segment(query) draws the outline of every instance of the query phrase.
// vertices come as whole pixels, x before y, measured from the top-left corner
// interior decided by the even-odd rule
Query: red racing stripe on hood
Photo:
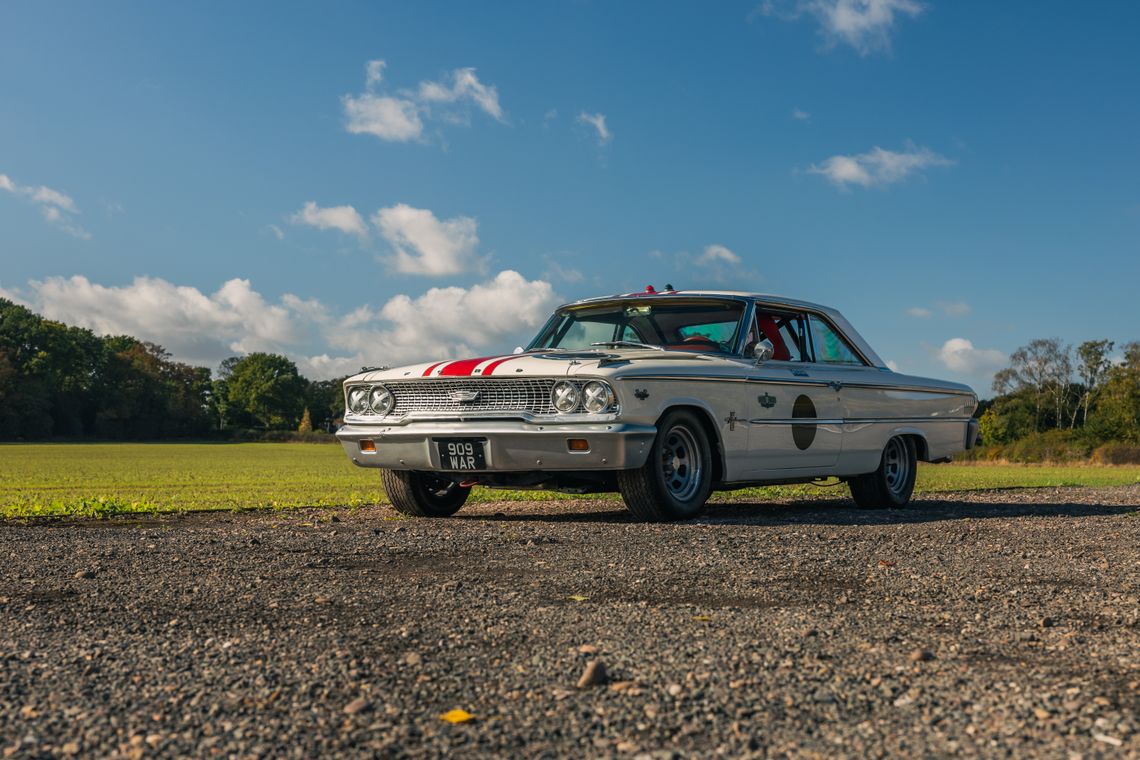
[[[483,376],[492,375],[494,370],[504,363],[523,355],[519,354],[498,359],[490,363],[483,371]]]
[[[440,372],[440,376],[470,376],[475,368],[484,362],[497,358],[496,356],[491,356],[450,362]]]
[[[442,362],[438,362],[429,366],[422,374],[422,377],[426,377],[430,375],[430,373],[438,367],[446,363],[446,361]]]

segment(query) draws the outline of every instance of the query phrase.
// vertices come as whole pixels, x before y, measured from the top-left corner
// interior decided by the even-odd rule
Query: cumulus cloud
[[[504,270],[489,280],[467,287],[433,288],[418,296],[397,295],[376,309],[364,304],[343,313],[319,301],[286,294],[273,303],[256,291],[248,280],[232,278],[211,294],[156,278],[140,277],[125,286],[104,286],[80,276],[32,281],[24,291],[0,291],[0,295],[25,304],[49,318],[87,327],[101,334],[128,334],[162,345],[179,360],[212,367],[228,356],[255,351],[269,351],[289,355],[309,377],[324,378],[351,373],[366,365],[397,364],[462,356],[474,351],[501,350],[506,352],[535,332],[559,300],[548,281],[528,280],[514,270]]]
[[[365,221],[352,205],[348,205],[329,207],[319,207],[314,201],[308,201],[301,209],[290,216],[290,221],[295,224],[303,224],[322,230],[335,229],[347,234],[353,234],[363,238],[367,236],[367,227]]]
[[[55,225],[65,232],[77,238],[87,240],[91,238],[90,233],[74,222],[72,216],[80,213],[73,199],[60,191],[44,186],[24,186],[17,183],[6,174],[0,174],[0,189],[15,195],[24,197],[36,204],[45,220]]]
[[[819,26],[819,31],[829,46],[839,43],[847,44],[861,55],[890,50],[891,36],[901,18],[918,16],[925,8],[924,4],[915,0],[766,0],[758,9],[761,14],[792,21],[806,15],[815,19]]]
[[[418,90],[418,100],[422,103],[453,103],[469,101],[496,120],[503,121],[503,113],[499,101],[497,89],[493,86],[484,85],[477,77],[475,69],[469,67],[454,70],[445,82],[434,82],[426,81],[421,83]]]
[[[419,115],[417,105],[410,100],[386,96],[378,96],[371,93],[365,93],[355,97],[345,95],[342,100],[346,121],[346,131],[355,134],[370,134],[384,141],[405,142],[421,139],[423,131],[423,123]]]
[[[425,127],[424,119],[437,117],[452,123],[463,123],[467,121],[463,108],[472,105],[503,123],[504,116],[496,87],[480,82],[473,67],[455,69],[440,81],[424,81],[414,90],[404,90],[395,94],[378,91],[384,80],[385,60],[369,60],[365,66],[365,92],[342,97],[346,131],[355,134],[369,134],[388,142],[406,142],[422,140]]]
[[[741,263],[741,257],[723,245],[716,244],[712,244],[705,247],[702,253],[697,256],[695,260],[697,264],[707,264],[722,263],[732,265],[737,265]]]
[[[1001,367],[1005,363],[1006,357],[1002,352],[995,349],[984,349],[976,348],[970,340],[963,338],[951,338],[945,342],[938,352],[937,357],[948,369],[965,374],[971,374],[979,372],[991,372]]]
[[[924,319],[928,319],[933,316],[933,312],[929,309],[924,307],[913,307],[907,310],[907,314],[914,317]]]
[[[403,203],[390,207],[381,209],[372,216],[372,221],[392,247],[394,254],[394,261],[399,271],[410,274],[433,275],[449,275],[463,272],[475,263],[475,253],[478,242],[476,219],[460,216],[445,220],[438,219],[430,210],[415,208]]]
[[[851,185],[866,187],[882,187],[902,181],[912,174],[930,167],[940,167],[953,165],[953,161],[926,148],[908,144],[902,151],[898,152],[883,149],[877,146],[864,153],[852,155],[836,155],[806,169],[809,173],[822,175],[836,187],[844,189]]]
[[[732,286],[745,290],[754,287],[753,283],[761,279],[759,273],[747,267],[742,257],[724,245],[718,244],[708,244],[697,254],[687,251],[668,253],[657,250],[649,252],[649,257],[665,263],[674,272],[669,278],[678,289],[690,289],[702,287],[723,287]]]
[[[577,117],[577,122],[592,127],[596,132],[599,146],[603,146],[610,142],[612,135],[606,124],[606,116],[601,113],[588,113],[582,110]]]

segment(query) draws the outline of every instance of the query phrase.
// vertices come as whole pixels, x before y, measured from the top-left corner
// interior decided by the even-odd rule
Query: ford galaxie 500
[[[733,292],[652,290],[644,292],[583,300],[559,307],[527,348],[512,354],[366,371],[345,381],[346,422],[336,435],[356,465],[380,468],[383,484],[396,510],[415,516],[448,516],[460,509],[473,486],[551,489],[575,493],[619,491],[632,514],[647,521],[694,517],[714,490],[835,478],[847,482],[859,507],[903,507],[912,495],[918,461],[942,461],[975,443],[977,396],[965,385],[896,373],[889,368],[838,311],[817,304],[773,296]]]

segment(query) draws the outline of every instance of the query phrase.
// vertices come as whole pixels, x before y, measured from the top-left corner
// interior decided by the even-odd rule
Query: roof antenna
[[[668,292],[675,292],[675,289],[672,284],[667,283],[665,287],[665,291]]]

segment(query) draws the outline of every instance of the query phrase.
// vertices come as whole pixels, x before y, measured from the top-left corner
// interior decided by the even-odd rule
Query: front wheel
[[[913,492],[917,470],[917,457],[915,445],[911,437],[897,436],[890,439],[885,446],[878,469],[871,473],[852,478],[849,482],[851,493],[857,505],[865,509],[890,508],[900,508],[907,505]]]
[[[639,519],[649,521],[663,521],[691,518],[697,514],[707,499],[711,490],[713,461],[709,442],[700,420],[691,412],[680,410],[665,414],[658,427],[659,431],[645,465],[635,470],[618,471],[617,476],[619,490],[629,510]]]
[[[381,480],[386,493],[394,508],[405,515],[417,517],[444,517],[451,516],[463,506],[470,493],[470,488],[465,488],[450,480],[427,473],[404,471],[381,470]]]

